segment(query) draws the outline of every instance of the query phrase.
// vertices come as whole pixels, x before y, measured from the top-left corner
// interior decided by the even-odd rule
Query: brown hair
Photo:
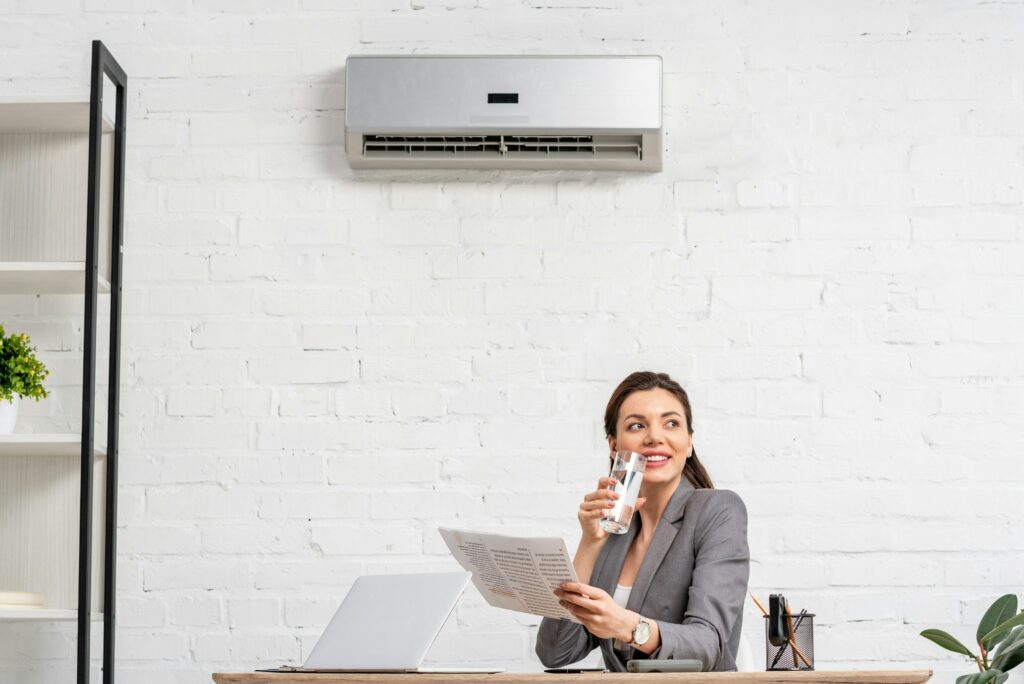
[[[635,392],[662,388],[674,395],[682,404],[685,414],[688,432],[693,435],[692,409],[687,394],[683,388],[667,374],[644,371],[639,371],[631,374],[622,381],[611,395],[605,411],[604,422],[606,437],[613,438],[617,436],[617,423],[620,409],[626,398]],[[684,464],[683,474],[695,488],[714,489],[711,478],[698,459],[694,448]]]

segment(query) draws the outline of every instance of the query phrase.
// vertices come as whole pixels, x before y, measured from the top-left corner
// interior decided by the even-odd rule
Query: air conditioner
[[[571,169],[638,171],[661,171],[662,90],[661,57],[649,56],[350,56],[346,62],[345,147],[352,168],[422,168]]]

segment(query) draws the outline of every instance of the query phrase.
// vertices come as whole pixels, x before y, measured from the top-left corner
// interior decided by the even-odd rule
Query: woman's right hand
[[[601,477],[598,482],[597,489],[585,495],[579,507],[578,517],[583,533],[582,541],[599,542],[607,538],[610,534],[601,528],[600,521],[605,512],[611,509],[619,495],[610,488],[618,481],[612,477]]]

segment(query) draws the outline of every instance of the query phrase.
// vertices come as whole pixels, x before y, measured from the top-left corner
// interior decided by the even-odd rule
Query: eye
[[[627,429],[631,430],[637,427],[643,428],[643,424],[639,422],[634,422],[627,425]]]
[[[667,424],[669,427],[673,427],[674,428],[679,427],[679,421],[673,419],[668,421]]]

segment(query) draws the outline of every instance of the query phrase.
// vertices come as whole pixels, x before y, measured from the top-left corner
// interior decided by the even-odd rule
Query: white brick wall
[[[602,469],[602,406],[615,382],[637,367],[670,371],[693,391],[698,449],[718,484],[742,493],[751,515],[752,591],[762,596],[778,589],[817,613],[819,667],[932,667],[942,683],[971,668],[916,635],[923,627],[943,627],[968,640],[983,609],[999,593],[1024,593],[1020,442],[1024,397],[1024,244],[1023,3],[862,1],[823,3],[520,3],[509,0],[339,3],[310,0],[89,0],[0,3],[0,95],[86,94],[89,39],[102,38],[130,75],[119,589],[119,682],[206,682],[210,672],[301,660],[357,574],[453,568],[435,531],[438,525],[564,536],[575,546],[575,504]],[[665,170],[658,174],[407,172],[355,174],[344,161],[341,124],[347,54],[348,53],[656,53],[665,64]],[[81,331],[66,298],[0,298],[4,323],[33,333],[59,384],[51,401],[24,410],[29,428],[74,425]],[[536,671],[532,649],[537,619],[488,608],[471,589],[430,657]],[[73,654],[67,629],[0,625],[0,670],[22,682],[52,680]],[[747,606],[747,638],[757,655],[763,637],[757,612]],[[35,673],[8,667],[36,655]]]

